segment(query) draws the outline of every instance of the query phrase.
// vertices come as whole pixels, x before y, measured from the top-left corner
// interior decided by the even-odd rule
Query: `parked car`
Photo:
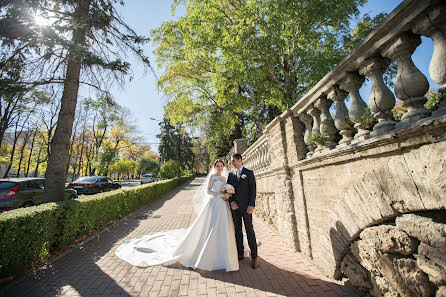
[[[142,176],[141,183],[142,184],[150,183],[156,181],[157,181],[157,179],[154,175],[150,174],[145,174]]]
[[[25,177],[22,178],[14,178],[0,179],[0,212],[6,211],[12,209],[36,205],[41,204],[43,201],[44,184],[45,178]],[[73,189],[65,189],[65,193],[64,200],[73,199],[77,197],[77,192]]]
[[[121,185],[118,183],[105,176],[88,176],[86,177],[82,177],[68,184],[67,188],[75,189],[79,194],[93,194],[120,189]]]

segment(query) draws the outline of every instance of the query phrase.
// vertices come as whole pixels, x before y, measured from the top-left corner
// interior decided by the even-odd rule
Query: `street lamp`
[[[155,121],[159,123],[163,122],[152,117],[149,117],[149,119]]]

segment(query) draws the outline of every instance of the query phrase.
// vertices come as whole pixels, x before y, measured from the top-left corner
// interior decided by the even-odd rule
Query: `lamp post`
[[[149,117],[149,120],[152,120],[158,123],[159,124],[163,123],[163,121],[161,121],[152,117]],[[160,153],[160,169],[163,163],[163,159],[161,155]],[[159,144],[161,143],[156,143]]]

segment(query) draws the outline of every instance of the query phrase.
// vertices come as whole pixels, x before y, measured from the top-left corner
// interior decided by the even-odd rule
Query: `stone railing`
[[[257,173],[261,172],[268,169],[271,163],[268,145],[267,138],[268,137],[262,136],[252,145],[243,153],[244,166],[253,170]]]
[[[398,266],[399,261],[387,262],[388,252],[376,249],[384,264],[378,269],[389,269],[393,272],[382,279],[383,271],[377,274],[356,252],[354,243],[373,232],[367,230],[373,226],[395,224],[395,219],[414,213],[423,217],[446,217],[446,180],[444,170],[446,166],[446,100],[434,111],[425,109],[425,95],[429,88],[427,77],[414,65],[411,56],[421,42],[420,36],[427,36],[433,40],[434,49],[429,68],[430,79],[440,85],[439,94],[446,95],[446,3],[436,0],[405,0],[349,55],[293,106],[285,111],[266,126],[262,137],[249,147],[238,146],[234,152],[242,153],[246,167],[254,170],[257,182],[256,214],[274,229],[285,243],[310,259],[329,277],[337,278],[346,277],[355,282],[347,264],[368,270],[365,274],[374,276],[359,282],[373,296],[379,296],[384,289],[396,296],[422,296],[415,291],[408,295],[410,279],[403,284],[394,280],[408,274],[401,271],[405,269],[423,274],[423,279],[429,279],[425,292],[446,292],[446,280],[430,279],[436,275],[444,275],[442,268],[433,273],[427,269],[425,264],[406,260],[409,266]],[[384,84],[383,74],[393,61],[398,69],[393,91]],[[367,105],[358,92],[365,80],[368,76],[372,83]],[[391,113],[398,98],[407,112],[396,122]],[[364,111],[371,112],[377,123],[373,125],[363,119]],[[335,111],[333,117],[329,110],[333,103]],[[416,238],[424,236],[417,233],[409,236]],[[413,247],[412,252],[420,251],[419,247]],[[348,107],[345,101],[349,95],[350,101]],[[235,145],[243,141],[236,140]]]
[[[233,146],[224,159],[224,160],[229,171],[235,170],[234,169],[231,163],[231,158],[234,153],[235,155],[236,149],[235,151],[235,146]]]
[[[242,154],[247,150],[248,146],[247,140],[245,139],[238,139],[234,140],[234,145],[228,153],[224,159],[226,163],[228,170],[231,171],[235,169],[232,165],[231,160],[233,154],[237,153]]]
[[[372,137],[383,135],[393,130],[403,128],[423,118],[431,116],[431,112],[423,107],[427,100],[424,96],[429,88],[428,80],[413,63],[411,56],[421,42],[420,34],[433,39],[434,51],[430,64],[429,74],[432,80],[441,85],[439,92],[446,92],[446,21],[444,16],[446,12],[446,5],[439,5],[440,1],[404,1],[397,9],[348,56],[341,62],[301,99],[290,110],[305,126],[303,138],[308,151],[305,157],[311,157],[318,153],[358,143]],[[383,81],[383,74],[393,60],[397,63],[398,70],[393,93]],[[372,84],[367,106],[359,94],[359,90],[364,82],[364,76],[370,77]],[[365,127],[362,117],[368,106],[378,121],[372,131]],[[408,110],[398,123],[392,119],[392,110],[395,105],[396,98],[401,101],[404,108]],[[433,115],[446,114],[446,104],[443,104]],[[336,105],[334,120],[329,111],[332,104]],[[350,94],[350,105],[348,110],[344,101]],[[312,137],[318,135],[320,140],[316,143]]]
[[[283,122],[288,117],[295,117],[304,127],[304,132],[296,137],[302,137],[306,152],[304,158],[310,158],[333,149],[356,145],[370,138],[381,136],[394,130],[403,129],[421,119],[446,113],[446,101],[433,113],[424,107],[427,100],[424,96],[429,88],[428,80],[413,63],[411,56],[421,42],[420,36],[427,36],[433,40],[434,48],[429,70],[430,79],[441,85],[439,92],[446,93],[446,22],[445,18],[446,6],[438,1],[424,1],[408,0],[401,3],[385,20],[378,28],[374,31],[348,56],[342,61],[292,107],[283,113],[280,118]],[[264,141],[268,137],[261,137],[249,151],[246,162],[256,156],[256,166],[263,169],[270,156],[265,156],[266,146],[258,146],[257,142]],[[393,93],[384,83],[383,74],[392,61],[397,63],[398,70]],[[400,123],[393,120],[392,112],[397,98],[402,102],[402,107],[408,110],[402,117]],[[365,76],[371,79],[372,83],[367,105],[361,97],[359,91],[365,80]],[[363,116],[368,107],[378,123],[372,127],[367,127],[363,120]],[[335,114],[333,119],[329,109],[335,103]],[[345,99],[350,96],[350,105],[347,109]],[[254,152],[257,148],[261,152]]]

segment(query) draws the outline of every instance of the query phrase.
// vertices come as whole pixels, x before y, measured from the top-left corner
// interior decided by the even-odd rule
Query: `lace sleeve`
[[[220,192],[216,192],[212,191],[213,186],[215,182],[217,179],[215,175],[213,175],[212,177],[211,175],[208,186],[207,191],[208,194],[215,197],[224,198],[224,194]]]

